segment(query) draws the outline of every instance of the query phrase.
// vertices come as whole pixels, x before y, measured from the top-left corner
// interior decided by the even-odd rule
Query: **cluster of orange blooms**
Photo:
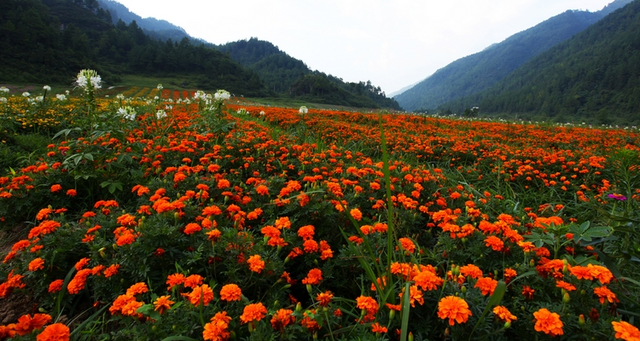
[[[137,143],[144,152],[134,158],[149,181],[130,187],[136,201],[134,209],[112,200],[99,200],[89,212],[79,212],[75,228],[82,233],[77,243],[93,250],[94,257],[75,258],[75,273],[66,284],[59,272],[48,278],[48,293],[73,295],[92,289],[88,279],[105,283],[118,274],[129,287],[108,305],[111,316],[146,323],[155,322],[144,311],[144,298],[155,296],[152,310],[163,316],[172,311],[180,300],[213,316],[201,326],[203,340],[228,340],[236,327],[251,332],[270,316],[271,329],[282,335],[294,325],[314,334],[335,320],[341,326],[354,321],[342,317],[345,312],[376,335],[399,331],[391,316],[408,313],[397,302],[407,301],[413,311],[431,304],[443,330],[461,326],[478,317],[466,291],[473,292],[478,302],[490,298],[505,283],[514,301],[529,301],[541,293],[527,285],[515,286],[518,276],[535,276],[539,283],[552,283],[567,300],[578,295],[576,285],[593,296],[589,301],[614,309],[619,300],[610,287],[616,280],[609,269],[601,265],[572,265],[565,259],[552,258],[549,248],[525,240],[528,233],[564,224],[561,205],[527,208],[523,218],[490,211],[489,205],[502,203],[504,199],[499,193],[482,192],[460,184],[450,186],[442,169],[399,160],[402,155],[412,154],[418,160],[429,160],[482,179],[480,168],[490,163],[495,174],[526,188],[555,188],[563,192],[573,191],[582,202],[601,198],[611,187],[601,178],[605,153],[624,144],[625,137],[578,128],[556,128],[552,131],[516,125],[446,120],[402,115],[382,117],[392,159],[397,159],[389,165],[392,197],[386,200],[384,165],[363,152],[340,147],[348,141],[362,141],[365,145],[378,146],[381,142],[377,116],[346,112],[310,110],[303,123],[329,146],[325,148],[284,136],[274,138],[268,124],[288,128],[302,123],[298,110],[266,107],[245,107],[262,123],[227,116],[236,123],[235,131],[219,135],[192,127],[198,115],[195,105],[174,107],[167,120],[135,128],[123,141],[107,135],[92,142],[116,151],[101,162],[114,163]],[[224,281],[219,291],[196,266],[187,271],[165,274],[168,293],[128,278],[123,255],[154,240],[150,230],[155,222],[177,239],[190,241],[190,253],[205,245],[212,254],[200,264],[207,268],[238,265],[237,272],[285,284],[288,305],[277,309],[259,297],[249,283]],[[0,282],[0,299],[6,298],[14,289],[26,289],[26,281],[54,271],[50,239],[65,232],[66,209],[43,208],[27,238],[17,242],[3,259],[8,275]],[[337,299],[332,267],[344,257],[356,264],[349,252],[373,247],[380,254],[369,260],[384,270],[370,285],[370,294]],[[66,144],[50,145],[48,157],[12,176],[0,178],[0,202],[28,198],[42,177],[60,173],[61,161],[70,150]],[[483,257],[502,260],[503,268],[482,269],[475,264],[457,265],[447,259],[453,249],[438,254],[441,264],[422,264],[426,253],[420,242],[432,234],[458,248],[478,239]],[[564,335],[566,321],[552,308],[537,308],[526,316],[516,311],[509,301],[490,308],[496,320],[509,325],[526,319],[533,321],[532,330],[554,336]],[[393,205],[399,216],[421,222],[421,226],[389,228],[391,222],[383,221],[387,205]],[[154,245],[150,257],[187,267],[187,260],[172,258],[171,239],[163,245]],[[82,188],[65,188],[66,183],[47,188],[48,195],[73,201],[85,195]],[[631,340],[640,332],[628,322],[614,321],[610,332],[620,339]],[[396,238],[392,250],[398,259],[385,265],[380,245],[388,238]],[[21,323],[0,327],[0,340],[27,330]],[[56,322],[39,333],[38,340],[65,340],[48,336],[63,329]],[[337,220],[340,228],[322,223],[322,214]],[[592,249],[573,244],[574,252],[592,255]],[[186,94],[165,89],[161,96],[177,98]],[[299,282],[308,288],[309,299],[298,294]],[[222,304],[242,304],[242,311],[222,308]],[[34,323],[29,333],[50,323]],[[349,217],[359,224],[357,229],[348,227]],[[526,259],[508,263],[516,254]],[[381,300],[384,291],[395,293]],[[301,308],[302,302],[310,302],[306,310]],[[407,291],[396,288],[408,283]]]

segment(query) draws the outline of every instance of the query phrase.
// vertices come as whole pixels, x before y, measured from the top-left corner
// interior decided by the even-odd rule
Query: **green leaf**
[[[410,311],[410,283],[406,283],[405,286],[403,298],[402,309],[401,335],[400,340],[402,341],[406,341],[407,339],[408,327]]]

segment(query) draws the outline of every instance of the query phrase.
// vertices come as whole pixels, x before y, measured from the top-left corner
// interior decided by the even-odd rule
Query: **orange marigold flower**
[[[315,233],[315,229],[314,226],[310,225],[306,225],[299,228],[297,234],[302,238],[305,240],[309,240],[312,239]]]
[[[113,264],[105,269],[103,273],[106,279],[107,278],[114,276],[117,273],[120,266],[119,264]]]
[[[408,238],[402,237],[404,238],[399,238],[399,241],[403,250],[409,253],[414,253],[416,247],[412,240]]]
[[[221,237],[222,233],[217,229],[213,229],[209,231],[205,234],[208,236],[208,240],[215,241],[216,241]]]
[[[482,294],[485,295],[492,295],[496,287],[497,287],[498,281],[488,277],[482,277],[477,280],[477,281],[474,287],[480,289]]]
[[[535,323],[534,329],[539,332],[543,332],[546,334],[554,336],[563,335],[563,324],[560,318],[559,314],[550,312],[547,308],[542,308],[537,311],[533,313],[536,322]]]
[[[436,290],[438,286],[443,284],[444,280],[436,275],[435,270],[425,269],[424,271],[420,271],[414,275],[412,279],[416,285],[422,288],[422,290]]]
[[[61,279],[58,279],[50,283],[48,290],[49,293],[53,293],[57,292],[61,290],[64,283],[65,282]]]
[[[144,282],[140,282],[135,284],[134,284],[127,289],[126,294],[126,295],[133,296],[144,293],[148,292],[148,288],[146,284]]]
[[[218,181],[217,188],[220,189],[224,189],[230,187],[231,185],[229,181],[225,179],[221,179]]]
[[[489,236],[484,240],[486,246],[491,248],[492,250],[497,251],[499,252],[503,250],[504,246],[504,242],[499,238],[495,236]]]
[[[444,319],[449,319],[449,325],[453,326],[456,323],[465,323],[472,314],[466,301],[460,297],[454,296],[448,296],[441,299],[438,304],[438,314],[439,318]]]
[[[40,221],[41,220],[48,219],[49,215],[54,211],[50,208],[43,208],[38,212],[36,216],[36,220]]]
[[[381,326],[380,324],[376,322],[371,325],[372,329],[372,332],[377,333],[387,333],[388,330],[387,329],[385,326]]]
[[[48,326],[37,336],[36,341],[68,341],[70,338],[70,329],[65,325],[61,323],[55,323]]]
[[[319,305],[323,307],[327,307],[330,302],[334,296],[333,295],[330,291],[325,291],[327,292],[319,293],[316,297],[316,301],[318,301]]]
[[[185,226],[184,231],[185,234],[189,235],[202,230],[202,228],[199,224],[195,223],[190,223]]]
[[[610,303],[619,302],[619,301],[614,293],[609,289],[605,286],[600,287],[594,288],[594,294],[596,294],[599,298],[600,303],[604,305],[605,299]]]
[[[615,332],[616,332],[615,337],[619,339],[622,339],[626,341],[636,341],[640,340],[640,330],[636,327],[625,321],[618,322],[613,320],[611,323]]]
[[[174,301],[170,300],[171,295],[165,295],[157,298],[154,302],[154,306],[155,306],[154,310],[159,312],[161,315],[165,311],[170,309],[171,305],[175,303]]]
[[[252,256],[247,259],[247,263],[249,264],[249,268],[251,272],[261,273],[265,266],[265,262],[262,260],[260,255],[257,254]]]
[[[203,277],[197,274],[193,274],[188,276],[184,279],[184,286],[192,289],[202,284],[204,279]]]
[[[503,322],[511,322],[517,320],[517,317],[510,312],[506,307],[502,306],[498,306],[494,307],[493,312],[497,318],[501,320]]]
[[[504,280],[507,284],[517,276],[517,271],[511,268],[505,268],[503,276],[504,276]]]
[[[203,340],[221,341],[228,340],[230,333],[228,330],[228,324],[232,318],[227,315],[226,311],[222,311],[215,314],[211,319],[209,323],[205,324],[203,334]]]
[[[74,265],[74,266],[77,271],[79,271],[86,267],[90,260],[90,258],[85,257],[81,259]]]
[[[424,300],[422,292],[419,289],[416,285],[412,285],[411,287],[410,285],[410,301],[411,307],[415,307],[415,302],[417,301],[420,305],[424,305]],[[404,291],[399,292],[400,301],[402,301]]]
[[[374,298],[366,296],[359,296],[356,300],[356,304],[357,308],[361,309],[366,311],[368,315],[375,315],[377,312],[379,308],[379,304],[378,303]]]
[[[577,288],[573,285],[567,282],[560,280],[559,279],[556,283],[556,287],[563,289],[567,291],[575,291],[576,289]]]
[[[202,215],[208,217],[214,215],[218,215],[222,214],[222,210],[218,207],[214,205],[210,205],[212,206],[205,207],[202,212]]]
[[[18,320],[14,328],[15,331],[18,335],[23,336],[28,334],[35,330],[43,327],[43,326],[51,321],[51,316],[47,314],[34,314],[32,318],[31,315],[27,314],[18,318]]]
[[[189,300],[194,306],[198,306],[202,303],[206,306],[214,299],[214,295],[212,290],[207,284],[203,284],[203,285],[195,287],[191,293],[187,294],[182,294],[187,296]]]
[[[479,267],[473,264],[469,264],[464,266],[460,267],[460,274],[466,277],[467,276],[472,277],[470,278],[476,279],[480,277],[482,277],[483,273]]]
[[[172,274],[167,277],[166,283],[168,286],[167,290],[172,290],[175,286],[183,284],[185,280],[185,276],[184,275],[180,273],[175,273],[177,274]]]
[[[522,295],[529,300],[532,300],[533,298],[533,294],[535,293],[535,289],[533,289],[526,285],[523,285]]]
[[[62,186],[58,184],[53,184],[55,185],[52,185],[50,189],[52,193],[55,193],[60,191],[61,189],[62,191]]]
[[[220,293],[220,298],[225,301],[240,301],[241,299],[242,294],[241,290],[239,286],[235,284],[227,284],[222,287]]]
[[[67,289],[70,294],[76,294],[82,290],[83,290],[85,286],[86,280],[91,273],[92,273],[92,269],[83,269],[79,271],[78,271],[71,281],[67,284]]]
[[[292,315],[293,311],[289,309],[279,309],[273,316],[270,322],[274,330],[281,331],[288,325],[295,323],[295,316]]]
[[[265,306],[260,302],[258,303],[250,304],[244,307],[243,314],[239,317],[243,324],[254,321],[259,321],[267,314],[267,310]]]
[[[66,195],[71,197],[75,197],[77,195],[77,191],[74,189],[69,189],[68,191],[67,189]]]
[[[263,185],[260,185],[256,187],[256,190],[257,194],[262,195],[269,195],[269,191],[267,186]]]
[[[357,221],[360,221],[362,218],[362,212],[357,208],[353,208],[355,209],[351,209],[350,212],[351,216]]]
[[[44,259],[43,259],[39,257],[31,261],[28,266],[29,271],[33,272],[44,268]]]
[[[302,281],[303,284],[317,285],[323,279],[322,276],[322,272],[319,268],[314,268],[309,271],[307,277],[305,277]]]
[[[318,243],[312,239],[306,239],[303,244],[303,248],[306,253],[313,253],[318,251],[319,247]]]

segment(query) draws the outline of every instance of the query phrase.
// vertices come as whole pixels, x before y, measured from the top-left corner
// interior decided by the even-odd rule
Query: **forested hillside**
[[[385,93],[378,87],[372,85],[370,81],[364,82],[345,82],[341,79],[318,71],[311,71],[305,63],[288,55],[270,42],[260,40],[256,38],[241,40],[216,47],[221,51],[228,53],[231,58],[258,74],[269,89],[280,95],[319,103],[336,104],[361,107],[401,109],[396,101],[387,97]]]
[[[478,93],[490,87],[529,60],[587,28],[614,10],[623,6],[632,0],[617,0],[599,12],[577,11],[567,11],[551,18],[529,29],[513,35],[502,42],[493,45],[478,53],[459,59],[439,70],[429,77],[415,86],[395,97],[402,107],[408,110],[433,109],[449,101]]]
[[[159,20],[155,18],[143,18],[132,12],[125,6],[114,0],[97,0],[97,2],[102,9],[109,12],[111,18],[111,22],[115,24],[120,20],[127,24],[136,21],[137,25],[149,36],[157,39],[165,41],[170,39],[174,41],[179,41],[183,38],[187,38],[192,39],[186,32],[185,30],[165,20]]]
[[[613,13],[574,37],[535,58],[483,93],[445,104],[442,108],[460,112],[468,107],[478,106],[481,113],[518,113],[520,117],[534,117],[549,118],[561,121],[572,119],[587,120],[602,124],[621,123],[640,124],[640,1],[635,1]]]

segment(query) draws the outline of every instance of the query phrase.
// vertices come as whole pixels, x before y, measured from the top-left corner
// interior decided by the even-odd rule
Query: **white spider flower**
[[[206,100],[206,95],[204,91],[200,90],[199,90],[194,93],[193,98],[195,100]]]
[[[301,106],[299,110],[299,113],[302,114],[307,114],[308,112],[308,108],[305,106]]]
[[[163,110],[159,110],[156,112],[156,116],[158,120],[162,119],[167,117],[167,115],[165,111]]]
[[[229,92],[225,90],[219,90],[215,93],[214,97],[216,101],[223,101],[229,99],[231,96]]]
[[[30,93],[28,92],[23,92],[22,95],[24,97],[29,97],[30,95]]]
[[[45,85],[44,87],[43,85],[43,90],[47,91],[51,91],[51,87],[47,85]]]

